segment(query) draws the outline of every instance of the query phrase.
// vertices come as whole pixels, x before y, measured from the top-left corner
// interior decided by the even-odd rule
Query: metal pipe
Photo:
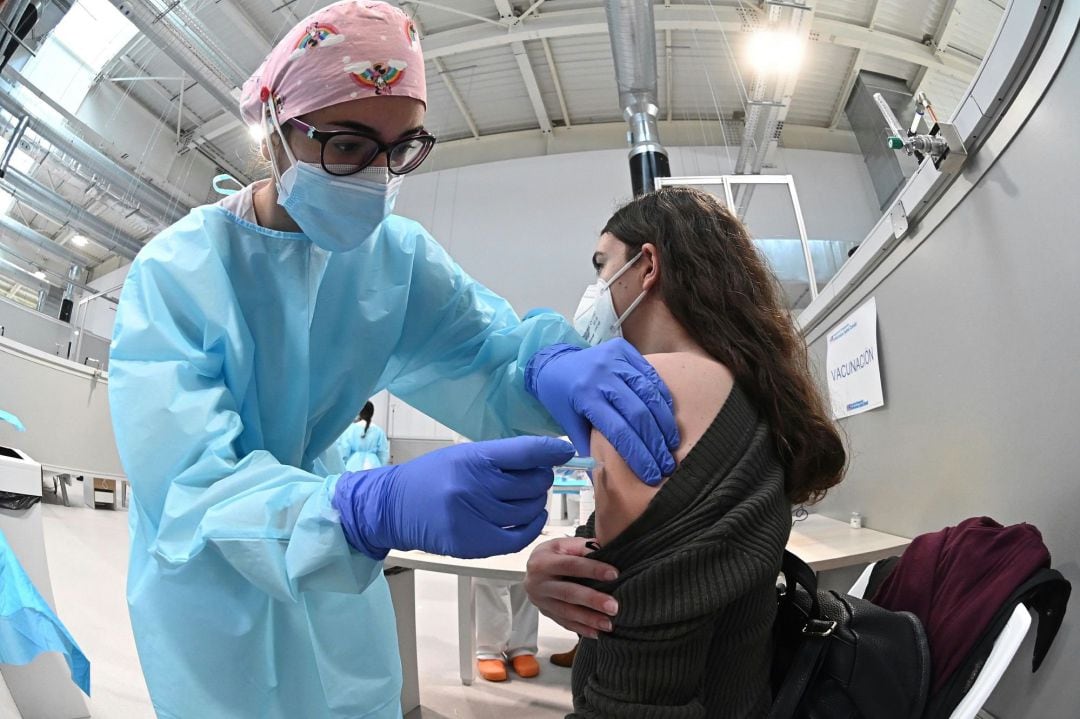
[[[30,116],[30,129],[57,149],[86,167],[110,183],[123,201],[151,215],[168,225],[185,216],[187,210],[161,189],[145,181],[119,165],[70,131],[35,116],[8,92],[0,90],[0,108],[15,116]]]
[[[40,184],[28,176],[10,167],[0,184],[7,185],[19,201],[24,201],[36,210],[60,223],[68,223],[112,251],[128,259],[133,259],[141,248],[141,243],[120,229]]]
[[[109,0],[144,35],[191,78],[197,81],[202,88],[219,102],[223,108],[240,118],[239,102],[232,96],[232,91],[244,80],[226,76],[227,63],[216,57],[213,49],[177,16],[170,11],[159,17],[153,8],[146,3],[135,0]],[[212,61],[207,62],[195,51],[196,47]]]
[[[605,0],[605,10],[609,27],[620,104],[629,127],[630,165],[634,196],[653,191],[655,178],[670,176],[668,156],[659,139],[658,126],[656,37],[652,0]]]
[[[0,229],[5,230],[26,241],[65,261],[87,267],[95,262],[91,258],[59,244],[38,232],[26,226],[7,215],[0,215]]]

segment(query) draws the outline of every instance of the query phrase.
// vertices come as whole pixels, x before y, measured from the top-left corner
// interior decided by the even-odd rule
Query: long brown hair
[[[712,195],[689,188],[671,187],[639,197],[617,211],[603,229],[629,247],[628,257],[636,254],[646,242],[656,245],[661,262],[660,295],[675,318],[705,351],[728,368],[770,425],[780,457],[787,470],[787,494],[796,504],[817,501],[843,477],[847,457],[841,438],[810,372],[806,345],[785,307],[781,288],[753,243],[744,225]]]

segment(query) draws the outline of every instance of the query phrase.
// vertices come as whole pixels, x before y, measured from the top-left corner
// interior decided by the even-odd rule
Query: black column
[[[630,171],[632,180],[633,192],[635,197],[654,191],[655,187],[655,178],[660,177],[671,177],[668,157],[665,153],[657,151],[645,151],[630,156]]]

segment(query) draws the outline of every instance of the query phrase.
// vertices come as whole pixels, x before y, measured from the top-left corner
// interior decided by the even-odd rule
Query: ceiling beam
[[[531,17],[509,29],[494,21],[431,34],[424,39],[425,58],[431,59],[504,46],[520,41],[608,34],[608,26],[603,8],[594,9],[555,11]],[[967,58],[949,54],[939,56],[933,49],[913,40],[886,32],[873,30],[859,25],[816,16],[810,30],[820,42],[867,50],[928,67],[950,70],[969,75],[977,69],[978,64]],[[657,30],[741,33],[745,26],[737,7],[659,6],[655,8],[655,26]]]
[[[479,139],[481,135],[474,119],[449,72],[441,58],[427,58],[431,61],[452,99],[465,121],[468,128],[474,139]],[[425,32],[420,20],[413,12],[412,19],[417,31],[423,42],[425,37]]]
[[[617,151],[617,158],[625,158],[626,144],[626,122],[620,121],[577,125],[570,129],[555,126],[551,136],[544,136],[533,129],[484,135],[477,139],[469,137],[439,143],[438,163],[425,163],[416,172],[420,174],[498,161],[572,153],[611,150]],[[857,154],[859,147],[852,132],[845,130],[831,130],[821,127],[785,124],[783,142],[784,149],[808,149]],[[670,123],[662,119],[657,123],[666,147],[704,147],[711,141],[703,139],[703,123],[699,120],[676,120]],[[714,145],[708,149],[714,151],[718,162],[723,162],[723,147]],[[741,136],[736,129],[728,129],[733,142]]]
[[[565,128],[571,126],[570,115],[562,87],[557,68],[549,42],[546,38],[542,38],[541,42],[549,68],[562,114]]]
[[[493,0],[500,15],[500,21],[508,25],[514,24],[516,20],[516,16],[509,0]]]
[[[953,21],[958,14],[956,10],[957,0],[946,0],[940,17],[931,41],[933,50],[939,57],[947,52],[950,35],[955,31],[956,25]],[[918,91],[924,81],[930,68],[923,66],[918,71],[911,85],[912,91]]]
[[[510,47],[513,54],[523,80],[539,126],[543,134],[551,134],[552,127],[535,74],[531,61],[524,43],[520,41],[510,42]],[[500,22],[511,28],[522,20],[517,15],[509,0],[493,0],[500,17]],[[530,12],[540,5],[539,1],[529,9]]]
[[[480,138],[480,133],[476,124],[469,110],[454,81],[450,76],[448,71],[443,61],[439,58],[434,58],[432,62],[452,99],[465,121],[470,131],[474,138]]]
[[[528,94],[542,134],[551,134],[552,126],[544,104],[543,99],[530,58],[523,42],[512,42],[511,47]]]

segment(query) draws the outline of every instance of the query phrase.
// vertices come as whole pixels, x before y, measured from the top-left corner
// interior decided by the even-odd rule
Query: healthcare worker
[[[666,389],[640,356],[622,341],[590,348],[558,317],[544,312],[519,322],[509,304],[470,278],[417,223],[390,214],[403,176],[422,162],[435,140],[423,129],[426,100],[423,59],[415,27],[403,12],[385,3],[347,0],[317,11],[284,36],[241,92],[242,116],[268,130],[262,147],[274,174],[213,206],[199,207],[148,243],[133,263],[118,308],[110,362],[110,405],[117,443],[133,492],[127,598],[140,659],[157,714],[172,719],[399,717],[400,670],[394,617],[381,562],[391,548],[474,558],[520,550],[540,533],[553,466],[572,456],[570,445],[550,437],[513,437],[524,434],[566,434],[587,454],[589,427],[599,428],[648,482],[673,469],[678,436]],[[319,457],[345,429],[364,400],[384,388],[467,437],[488,440],[441,450],[399,465],[341,474],[312,472]]]
[[[332,449],[340,455],[345,470],[350,471],[364,470],[387,465],[389,461],[389,445],[385,432],[377,425],[372,424],[375,409],[373,404],[368,400],[354,421],[339,438]]]

